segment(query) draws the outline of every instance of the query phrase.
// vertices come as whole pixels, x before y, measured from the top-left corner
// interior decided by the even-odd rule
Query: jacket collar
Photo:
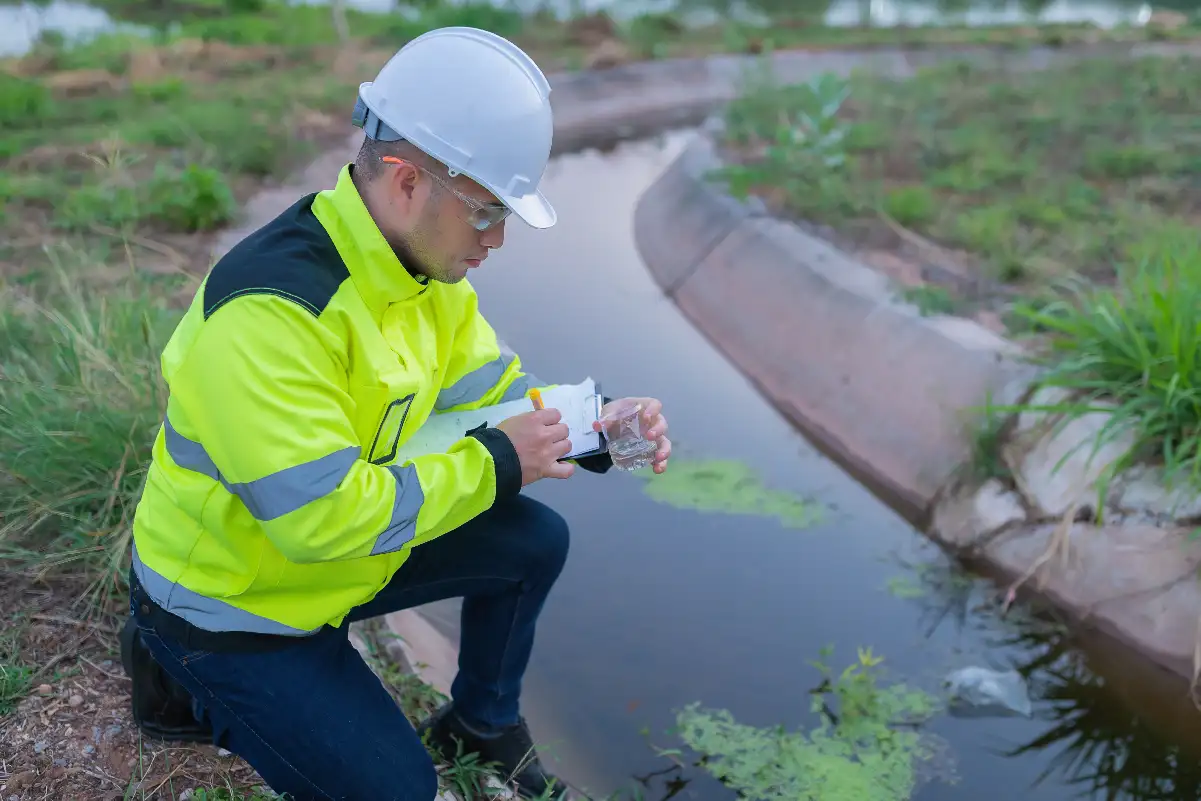
[[[313,212],[326,230],[343,260],[361,296],[378,315],[389,305],[420,294],[428,288],[428,277],[411,275],[401,263],[372,218],[351,178],[351,165],[347,164],[341,170],[335,187],[318,193],[313,202]]]

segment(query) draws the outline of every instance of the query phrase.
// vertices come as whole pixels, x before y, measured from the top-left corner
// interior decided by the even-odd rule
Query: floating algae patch
[[[630,474],[645,479],[644,490],[654,500],[680,508],[701,511],[774,517],[789,528],[805,528],[821,520],[822,509],[819,503],[787,492],[768,488],[745,464],[734,460],[702,460],[680,459],[673,457],[666,472],[660,475],[652,475],[649,470]]]
[[[811,692],[811,711],[820,718],[816,726],[789,731],[783,726],[759,728],[737,722],[728,711],[705,709],[693,703],[677,715],[677,730],[684,743],[702,757],[701,764],[716,778],[744,798],[759,801],[899,801],[909,800],[920,784],[933,780],[956,782],[954,759],[947,742],[922,730],[923,725],[943,706],[938,698],[905,685],[883,683],[879,657],[860,649],[858,660],[835,674],[825,660],[814,663],[824,676],[821,684]],[[833,651],[824,648],[823,655],[827,660]]]

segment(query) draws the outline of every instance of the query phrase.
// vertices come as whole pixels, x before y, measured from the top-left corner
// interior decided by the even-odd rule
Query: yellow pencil
[[[544,406],[539,389],[535,388],[530,390],[530,396],[536,410],[542,410]]]

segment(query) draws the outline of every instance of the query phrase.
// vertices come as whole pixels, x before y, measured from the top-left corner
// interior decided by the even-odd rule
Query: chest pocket
[[[417,394],[411,393],[405,397],[393,400],[384,409],[366,455],[366,459],[373,464],[387,464],[395,459],[401,434]]]

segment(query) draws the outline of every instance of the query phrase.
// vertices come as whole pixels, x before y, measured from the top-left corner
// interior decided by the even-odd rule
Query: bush
[[[190,232],[212,230],[232,219],[237,207],[235,198],[224,176],[216,170],[193,164],[178,172],[167,169],[158,169],[147,187],[147,213],[174,230]]]
[[[147,286],[135,285],[104,293],[89,291],[60,271],[58,283],[41,300],[12,289],[0,296],[0,477],[0,556],[34,565],[42,571],[68,563],[82,562],[92,582],[93,593],[111,585],[128,554],[132,520],[154,436],[165,412],[165,394],[157,359],[178,317],[154,302]]]
[[[213,169],[193,164],[178,170],[159,164],[148,180],[137,180],[133,175],[119,172],[97,184],[86,184],[68,193],[57,211],[57,224],[67,229],[86,232],[96,225],[127,231],[146,223],[156,223],[170,230],[188,232],[212,230],[231,220],[236,212],[236,199],[223,174]]]
[[[1162,461],[1169,482],[1183,476],[1195,486],[1201,485],[1201,343],[1201,250],[1190,235],[1184,232],[1153,248],[1131,266],[1119,269],[1116,287],[1108,288],[1082,282],[1070,287],[1066,298],[1041,305],[1018,305],[1014,313],[1037,330],[1047,332],[1049,348],[1036,359],[1047,369],[1039,382],[1045,386],[1062,388],[1072,393],[1075,400],[1059,409],[1069,419],[1086,413],[1098,401],[1111,401],[1118,406],[1102,438],[1131,426],[1137,433],[1137,444],[1102,479],[1111,478],[1138,458]]]
[[[0,72],[0,128],[23,128],[32,127],[50,113],[52,99],[49,90],[39,83]]]

